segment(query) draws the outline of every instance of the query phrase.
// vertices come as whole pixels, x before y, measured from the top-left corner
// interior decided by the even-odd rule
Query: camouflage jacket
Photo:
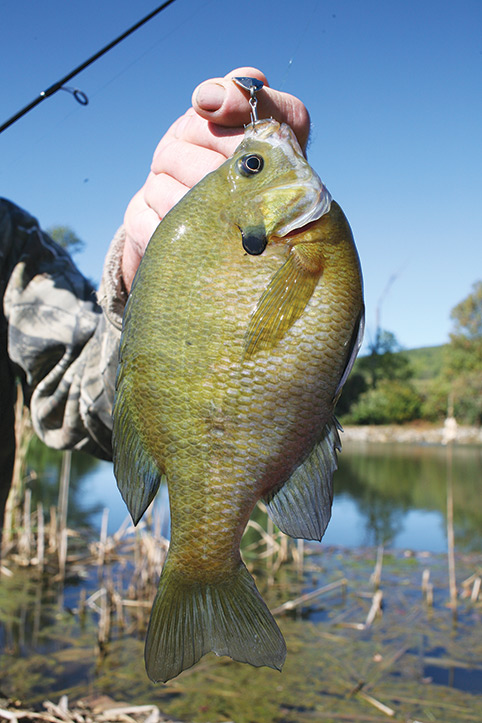
[[[7,200],[0,199],[0,297],[3,303],[0,307],[0,476],[0,503],[14,455],[14,423],[13,410],[16,378],[22,381],[35,432],[47,445],[57,448],[80,449],[104,459],[111,459],[111,415],[122,313],[127,296],[121,280],[120,268],[124,239],[123,228],[118,231],[109,250],[98,295],[77,268],[68,253],[61,248],[41,229],[33,217]]]

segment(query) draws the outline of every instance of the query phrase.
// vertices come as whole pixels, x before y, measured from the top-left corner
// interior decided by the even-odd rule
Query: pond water
[[[143,649],[150,604],[123,608],[121,614],[108,592],[110,587],[123,600],[131,603],[129,569],[120,561],[97,570],[94,564],[77,583],[73,578],[61,589],[50,574],[40,580],[32,572],[22,568],[10,577],[0,576],[0,709],[3,697],[22,700],[22,707],[39,707],[44,700],[58,701],[64,694],[71,701],[109,699],[131,705],[157,705],[163,713],[190,723],[310,723],[314,721],[386,721],[378,706],[383,706],[393,720],[461,723],[479,721],[482,708],[482,639],[480,632],[482,601],[474,605],[467,596],[459,600],[456,621],[449,608],[446,556],[423,553],[406,557],[403,552],[385,555],[380,589],[383,594],[383,611],[370,626],[365,625],[372,604],[374,588],[371,576],[377,551],[369,548],[359,551],[331,547],[305,557],[304,574],[287,562],[277,570],[274,583],[269,583],[262,560],[253,568],[260,591],[271,609],[306,592],[332,584],[332,591],[277,619],[287,643],[288,656],[282,673],[265,668],[254,668],[211,654],[167,684],[153,685],[147,678],[143,663]],[[467,555],[457,561],[457,578],[460,591],[480,567],[480,556]],[[420,583],[424,571],[429,571],[434,594],[434,606],[427,606]],[[106,613],[109,621],[109,635],[100,642]],[[152,602],[154,590],[147,596]]]
[[[447,548],[446,523],[446,498],[449,467],[448,449],[440,446],[346,442],[339,457],[339,468],[335,475],[335,493],[332,518],[324,537],[322,545],[338,545],[351,548],[384,544],[390,547],[419,551],[444,552]],[[480,550],[482,546],[482,509],[480,505],[480,492],[482,481],[482,447],[454,447],[452,457],[452,474],[454,494],[454,517],[456,546],[461,551]],[[73,460],[73,483],[74,495],[70,505],[85,511],[91,524],[99,530],[104,506],[109,509],[109,533],[115,532],[127,516],[127,511],[116,485],[111,463],[90,460],[89,469],[79,468]],[[166,488],[161,488],[160,499],[168,517]],[[39,474],[39,481],[46,477],[45,471]]]
[[[134,547],[98,568],[95,554],[90,564],[75,565],[64,585],[53,574],[20,568],[0,577],[0,697],[17,698],[34,706],[67,694],[70,700],[100,695],[131,703],[158,705],[162,711],[192,723],[310,723],[314,720],[386,720],[373,702],[386,705],[396,720],[436,720],[440,723],[475,721],[482,708],[482,599],[470,595],[481,573],[482,511],[480,504],[482,448],[456,447],[451,454],[443,447],[346,443],[339,460],[332,519],[322,544],[307,545],[304,567],[285,562],[272,577],[268,560],[260,558],[253,563],[258,588],[272,609],[307,592],[333,584],[331,592],[278,619],[290,651],[282,675],[272,670],[251,668],[211,654],[164,687],[150,684],[143,669],[143,647],[150,605],[155,593],[157,573],[147,576],[150,591],[135,599],[131,594],[136,565],[143,565],[142,535],[131,533]],[[114,533],[128,516],[112,475],[112,465],[76,453],[72,459],[68,523],[75,529],[89,524],[97,537],[104,508],[109,510],[109,532]],[[30,454],[32,508],[40,498],[46,509],[57,500],[61,456],[34,441]],[[457,617],[450,611],[446,554],[446,514],[447,480],[453,483],[455,541],[458,553],[456,568],[459,597]],[[370,626],[366,624],[374,598],[373,570],[379,544],[394,548],[384,555],[381,582],[383,611]],[[167,532],[167,492],[162,487],[158,498]],[[434,600],[429,605],[421,580],[429,578]],[[107,640],[100,644],[106,613],[110,619]]]

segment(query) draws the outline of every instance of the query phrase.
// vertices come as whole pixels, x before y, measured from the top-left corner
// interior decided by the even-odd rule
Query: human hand
[[[287,123],[294,131],[302,148],[306,147],[310,126],[309,114],[303,103],[294,96],[271,89],[264,74],[255,68],[244,67],[233,70],[223,78],[216,78],[201,83],[195,90],[192,97],[192,107],[171,126],[159,143],[154,154],[150,172],[144,185],[135,195],[127,207],[124,220],[126,239],[122,264],[122,271],[125,287],[129,292],[137,269],[146,247],[159,222],[176,203],[199,181],[208,173],[216,169],[232,154],[244,136],[244,124],[249,123],[250,111],[247,94],[230,79],[236,76],[254,77],[262,81],[265,87],[257,94],[259,118],[272,117],[281,122]]]

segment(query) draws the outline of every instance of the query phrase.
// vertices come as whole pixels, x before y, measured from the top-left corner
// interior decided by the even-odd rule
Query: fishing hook
[[[255,78],[249,77],[234,77],[233,79],[236,84],[244,89],[249,91],[250,95],[249,102],[251,109],[251,121],[254,126],[257,121],[258,123],[257,104],[257,100],[256,93],[264,87],[263,82]]]

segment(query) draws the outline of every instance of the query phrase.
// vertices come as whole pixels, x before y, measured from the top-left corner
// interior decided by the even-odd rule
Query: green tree
[[[447,370],[452,373],[482,370],[482,280],[473,284],[472,291],[469,295],[452,309],[450,316],[454,323],[453,331],[450,336],[450,344],[448,348],[447,365]]]
[[[350,410],[348,421],[355,424],[401,424],[419,418],[421,407],[421,397],[409,381],[383,379],[375,387],[364,392]]]
[[[370,353],[359,359],[358,371],[364,375],[371,389],[375,389],[380,381],[385,380],[392,380],[405,381],[411,378],[412,372],[408,358],[404,353],[401,346],[393,333],[382,329],[378,329],[374,341],[369,345]]]
[[[47,229],[47,232],[53,240],[68,251],[72,256],[83,251],[85,247],[85,242],[79,238],[70,226],[57,225],[59,226],[53,226]]]
[[[456,337],[462,335],[480,344],[482,340],[482,279],[473,284],[472,291],[469,295],[452,309],[450,317],[455,321],[455,327],[452,336]]]
[[[447,346],[443,375],[453,396],[455,416],[461,421],[472,424],[482,424],[482,281],[478,281],[473,284],[471,293],[453,308],[450,316],[454,323],[453,331],[450,336],[450,342]]]
[[[386,330],[378,329],[374,340],[370,345],[368,354],[358,359],[344,389],[337,407],[337,413],[345,423],[368,424],[404,423],[420,416],[421,398],[411,382],[413,372],[410,362],[393,333]]]
[[[450,384],[443,374],[439,373],[436,377],[424,381],[420,392],[423,399],[421,409],[421,418],[433,422],[441,422],[447,415],[448,405],[448,401],[450,394]]]

